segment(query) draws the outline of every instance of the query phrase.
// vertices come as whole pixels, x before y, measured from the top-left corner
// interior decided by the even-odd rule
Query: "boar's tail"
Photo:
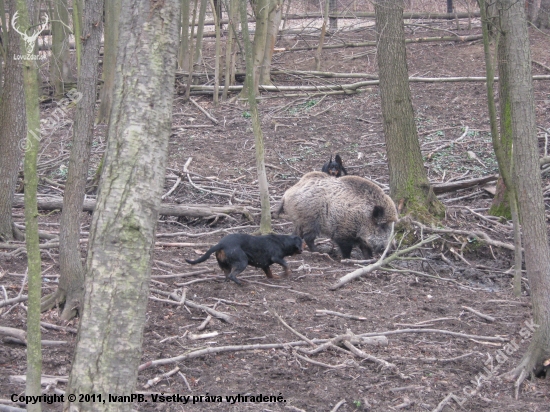
[[[217,244],[209,249],[206,253],[199,258],[195,260],[193,260],[185,259],[187,263],[194,265],[205,261],[211,256],[211,254],[223,248],[223,246],[219,244]]]
[[[278,218],[280,214],[284,212],[284,195],[283,197],[275,207],[271,213],[273,218]]]

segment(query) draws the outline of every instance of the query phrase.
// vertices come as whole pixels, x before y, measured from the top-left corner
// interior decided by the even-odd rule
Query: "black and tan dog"
[[[334,162],[331,155],[330,161],[324,164],[321,171],[335,177],[339,177],[347,175],[347,171],[343,165],[342,159],[339,154],[336,154]]]
[[[230,279],[239,285],[242,283],[235,276],[241,272],[249,265],[260,268],[263,270],[268,278],[277,278],[271,271],[270,267],[274,262],[284,267],[284,276],[290,275],[290,269],[284,257],[303,252],[303,241],[299,236],[291,235],[284,235],[272,234],[260,236],[254,236],[246,234],[230,234],[221,239],[219,243],[211,248],[202,256],[195,260],[185,260],[192,265],[203,262],[209,258],[211,254],[215,252],[216,258],[220,267],[223,271],[226,277],[226,282]]]

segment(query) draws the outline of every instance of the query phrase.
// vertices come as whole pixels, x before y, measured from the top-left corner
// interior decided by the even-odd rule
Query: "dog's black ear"
[[[342,164],[342,160],[339,154],[336,154],[335,159],[335,161],[338,165],[343,166]]]

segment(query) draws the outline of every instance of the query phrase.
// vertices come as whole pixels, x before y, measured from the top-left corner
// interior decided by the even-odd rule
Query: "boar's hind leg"
[[[351,257],[351,253],[353,246],[354,242],[351,241],[347,239],[334,239],[334,240],[340,248],[342,255],[344,259],[348,259]]]

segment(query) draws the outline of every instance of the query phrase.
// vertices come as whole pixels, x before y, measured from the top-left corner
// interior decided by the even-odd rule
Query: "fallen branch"
[[[316,316],[332,315],[350,319],[365,321],[369,319],[367,318],[354,315],[346,314],[338,312],[327,310],[316,310]]]
[[[147,383],[143,386],[145,390],[155,385],[162,380],[171,376],[175,374],[180,370],[178,366],[170,371],[156,377],[152,379],[147,381]]]
[[[430,184],[435,194],[441,194],[456,191],[458,190],[472,187],[494,181],[498,180],[498,175],[491,175],[493,176],[488,176],[460,181],[448,183],[440,183]]]
[[[217,205],[219,206],[205,204],[183,205],[165,204],[161,204],[159,211],[159,215],[170,216],[184,216],[194,218],[208,218],[220,215],[239,214],[244,215],[248,220],[253,221],[253,218],[247,208],[241,206],[229,205]],[[62,210],[63,204],[63,199],[55,197],[54,198],[40,199],[36,202],[39,210]],[[93,199],[85,199],[83,205],[83,211],[93,212],[97,201]],[[23,198],[20,196],[15,196],[13,204],[13,207],[23,207]]]
[[[195,101],[193,99],[189,99],[203,114],[215,124],[217,125],[220,122],[212,116]]]
[[[1,302],[0,303],[0,308],[6,306],[24,301],[25,301],[29,298],[28,297],[27,295],[21,295],[14,298],[8,299]]]
[[[484,314],[472,308],[466,306],[462,306],[462,308],[463,308],[486,320],[490,322],[494,322],[495,320],[495,318],[489,315]]]
[[[345,363],[337,365],[331,365],[317,361],[311,359],[304,356],[297,354],[299,353],[294,353],[294,356],[315,365],[327,368],[336,369],[344,368],[350,366]]]
[[[456,332],[444,330],[434,329],[400,329],[396,330],[383,332],[376,332],[366,333],[357,335],[361,337],[380,336],[385,336],[397,334],[408,333],[439,333],[469,339],[475,339],[496,342],[506,342],[510,340],[504,337],[496,336],[486,336],[472,335]]]
[[[513,251],[515,250],[514,245],[491,239],[486,233],[478,231],[469,231],[454,229],[442,229],[429,227],[419,222],[415,221],[411,221],[411,224],[417,226],[426,232],[432,233],[445,234],[454,234],[474,237],[475,238],[488,244],[493,246],[500,247]]]
[[[233,323],[233,318],[229,315],[218,311],[206,306],[198,304],[186,298],[183,303],[182,298],[175,293],[166,292],[161,290],[155,289],[151,289],[151,292],[157,293],[162,295],[167,296],[175,302],[169,300],[165,300],[150,296],[150,299],[159,301],[163,301],[179,305],[185,304],[184,305],[195,309],[199,309],[204,311],[221,320],[228,323]]]
[[[26,344],[26,333],[24,330],[8,327],[0,326],[0,335],[11,337],[23,342]]]
[[[350,341],[344,340],[343,342],[344,346],[350,350],[354,355],[378,364],[384,369],[388,369],[396,373],[398,370],[397,366],[393,364],[382,359],[377,358],[355,347]]]
[[[439,238],[439,236],[430,236],[430,237],[406,249],[400,251],[396,251],[395,253],[388,257],[384,258],[385,254],[375,263],[369,265],[356,270],[340,278],[336,284],[333,285],[328,289],[333,290],[337,289],[355,279],[381,267],[382,266],[387,264],[396,259],[400,256],[408,253],[418,248],[427,243],[433,242],[435,240]],[[392,242],[388,242],[388,246],[389,244]],[[393,226],[392,231],[393,233]]]
[[[268,307],[269,312],[286,328],[301,339],[303,340],[315,348],[316,346],[311,340],[297,331],[287,324],[281,316],[276,313],[276,311]]]

